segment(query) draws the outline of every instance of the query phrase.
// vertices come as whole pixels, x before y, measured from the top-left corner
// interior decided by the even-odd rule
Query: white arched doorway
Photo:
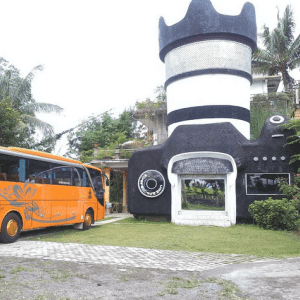
[[[183,225],[201,225],[230,226],[236,224],[236,183],[237,171],[236,164],[232,156],[223,153],[215,152],[197,152],[185,153],[173,156],[168,165],[168,177],[171,184],[171,218],[173,223]],[[222,183],[225,196],[223,208],[221,210],[199,209],[187,210],[182,204],[182,188],[185,182],[197,181],[196,180],[204,182],[218,182]]]

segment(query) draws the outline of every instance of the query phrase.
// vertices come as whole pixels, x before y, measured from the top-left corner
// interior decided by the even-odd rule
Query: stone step
[[[228,217],[224,211],[184,211],[184,210],[180,212],[177,218],[177,219],[182,220],[201,220],[205,221],[205,220],[209,221],[210,220],[223,221],[227,221],[228,219]]]
[[[178,225],[182,225],[197,226],[214,226],[225,227],[229,227],[231,226],[231,222],[228,220],[224,221],[216,220],[194,220],[180,219],[176,219],[174,223]]]
[[[204,211],[190,210],[181,210],[176,218],[175,222],[174,223],[178,225],[203,226],[216,226],[227,227],[231,226],[231,223],[225,211],[208,211],[202,210]]]

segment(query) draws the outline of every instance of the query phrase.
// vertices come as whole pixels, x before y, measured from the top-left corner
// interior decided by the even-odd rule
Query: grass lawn
[[[87,231],[77,231],[73,229],[67,229],[63,232],[53,233],[36,238],[34,240],[71,243],[78,243],[98,245],[125,246],[158,249],[179,250],[197,252],[231,253],[238,254],[249,254],[263,256],[274,256],[278,257],[293,256],[300,256],[300,237],[290,232],[264,230],[252,225],[237,225],[226,228],[219,227],[191,226],[183,226],[175,225],[169,222],[160,222],[138,221],[133,218],[128,218],[116,222],[100,226],[94,227]]]

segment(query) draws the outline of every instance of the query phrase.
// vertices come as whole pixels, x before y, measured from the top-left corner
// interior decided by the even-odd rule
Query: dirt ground
[[[27,259],[7,257],[0,257],[0,300],[23,299],[46,300],[59,299],[63,300],[70,299],[105,299],[109,300],[122,299],[205,299],[300,299],[300,259],[293,259],[289,261],[277,262],[230,265],[199,273],[133,268],[111,265],[95,265],[69,262],[34,259]],[[271,270],[278,272],[274,276],[270,275]],[[289,270],[288,274],[285,270]]]

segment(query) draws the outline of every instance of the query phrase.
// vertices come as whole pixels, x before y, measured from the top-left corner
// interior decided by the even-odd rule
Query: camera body
[[[283,197],[278,188],[278,178],[282,178],[292,182],[292,169],[289,163],[289,155],[287,147],[284,147],[286,140],[290,133],[286,130],[282,130],[280,126],[289,120],[283,116],[277,115],[266,119],[259,138],[255,140],[247,140],[230,122],[196,125],[185,125],[177,126],[170,137],[165,143],[136,151],[129,160],[128,187],[128,201],[129,211],[135,215],[171,215],[172,209],[172,195],[170,177],[175,175],[178,182],[183,174],[190,174],[201,177],[204,173],[213,176],[231,174],[236,167],[235,189],[236,199],[236,217],[243,218],[249,217],[248,206],[256,200],[262,200],[271,197],[278,200]],[[178,172],[179,164],[176,169],[175,163],[171,167],[172,158],[193,153],[195,157],[199,156],[198,160],[182,160],[182,170]],[[226,155],[232,157],[234,168],[220,159],[212,158],[211,154]]]

